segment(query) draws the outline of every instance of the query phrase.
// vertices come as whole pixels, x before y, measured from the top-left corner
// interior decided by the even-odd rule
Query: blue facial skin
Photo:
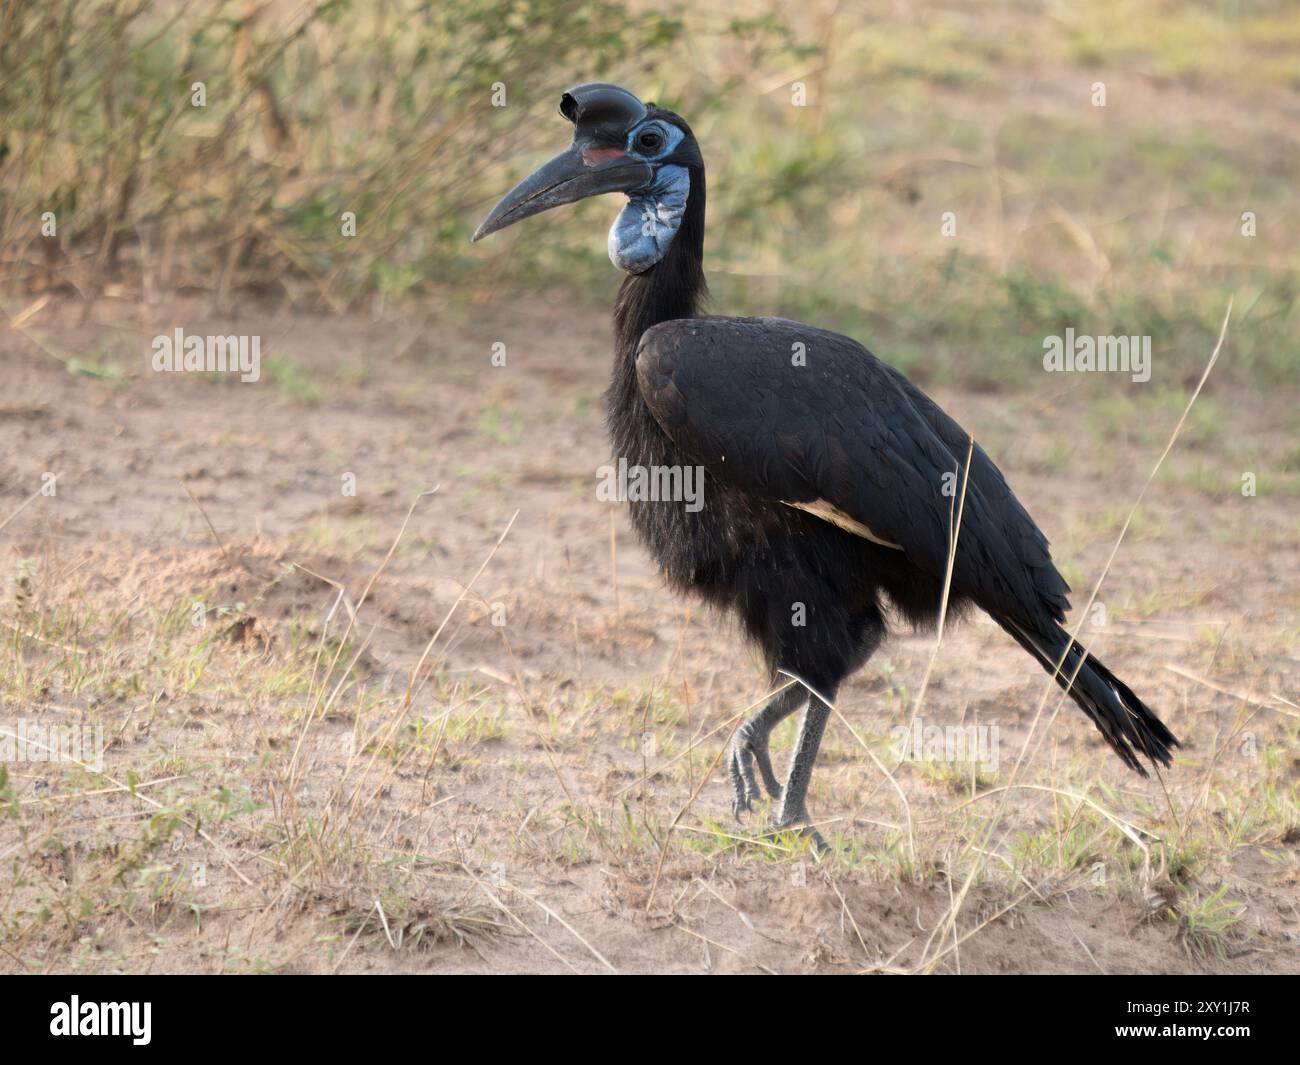
[[[689,171],[684,167],[673,164],[656,167],[654,177],[648,185],[628,193],[628,203],[619,214],[609,232],[608,245],[609,256],[614,265],[628,273],[639,274],[649,269],[664,257],[681,223],[690,190]],[[628,135],[628,154],[650,161],[670,155],[684,135],[679,129],[663,122],[653,121],[636,128]],[[649,124],[662,134],[663,145],[652,157],[635,150],[636,138]]]

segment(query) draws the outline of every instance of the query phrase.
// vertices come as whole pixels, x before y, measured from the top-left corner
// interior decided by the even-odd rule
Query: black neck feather
[[[707,296],[707,287],[702,266],[706,193],[704,169],[693,167],[690,171],[690,190],[682,222],[663,259],[644,273],[626,276],[619,291],[614,312],[617,350],[616,385],[620,371],[631,370],[640,336],[652,325],[669,320],[693,317]]]

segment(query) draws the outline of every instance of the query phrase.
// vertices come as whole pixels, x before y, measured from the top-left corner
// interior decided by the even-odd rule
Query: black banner
[[[404,1029],[442,1039],[480,1038],[506,1030],[529,1040],[562,1026],[590,1047],[613,1047],[648,1018],[661,1042],[676,1025],[684,1036],[701,1022],[688,1023],[681,992],[644,997],[608,981],[603,992],[589,980],[579,997],[566,987],[552,1000],[536,979],[525,992],[506,994],[460,976],[458,985],[415,977],[277,977],[270,984],[256,978],[147,976],[131,977],[5,977],[1,983],[8,1049],[96,1051],[102,1043],[130,1053],[269,1050],[374,1051]],[[757,1023],[753,1033],[731,1033],[733,1038],[769,1040],[773,1026],[806,1043],[808,1021],[840,1028],[852,1017],[858,1040],[874,1025],[893,1042],[913,1032],[920,1048],[991,1046],[1042,1035],[1076,1051],[1135,1044],[1175,1044],[1181,1053],[1196,1042],[1230,1053],[1232,1044],[1256,1046],[1289,1037],[1296,986],[1288,977],[1003,977],[873,980],[868,983],[786,982],[778,995],[751,982],[716,985],[691,998],[726,1025]],[[612,996],[608,1010],[592,1009],[602,993]],[[442,1037],[435,1036],[440,1018],[450,1025]],[[601,1022],[609,1026],[608,1042],[601,1038]],[[794,1025],[772,1025],[779,1018]]]

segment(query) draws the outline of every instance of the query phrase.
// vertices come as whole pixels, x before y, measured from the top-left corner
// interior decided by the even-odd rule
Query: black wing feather
[[[646,403],[665,432],[684,453],[719,478],[761,498],[792,503],[829,502],[885,540],[900,545],[911,563],[940,578],[946,571],[954,497],[944,486],[961,488],[969,436],[919,389],[850,338],[783,319],[702,317],[658,323],[641,337],[637,358],[638,379]],[[1054,632],[1067,607],[1068,586],[1052,564],[1045,539],[985,452],[974,446],[953,575],[953,590],[976,601],[982,608],[1042,632]],[[803,364],[794,356],[803,344]]]

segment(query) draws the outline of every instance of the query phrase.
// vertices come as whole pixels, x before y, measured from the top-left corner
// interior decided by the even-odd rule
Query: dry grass
[[[947,626],[942,645],[901,634],[839,695],[810,802],[836,853],[819,862],[803,838],[732,825],[718,760],[735,722],[765,695],[761,668],[732,631],[670,596],[618,524],[611,553],[609,511],[572,482],[605,452],[598,412],[570,421],[554,382],[598,377],[605,355],[592,350],[529,366],[486,397],[474,378],[411,405],[401,364],[376,371],[352,407],[353,374],[317,355],[324,404],[309,408],[289,392],[242,393],[199,382],[88,379],[28,354],[11,402],[79,412],[61,434],[70,459],[42,454],[42,419],[10,423],[8,453],[66,470],[56,500],[9,494],[0,720],[102,724],[107,750],[102,774],[68,764],[7,763],[0,838],[3,957],[13,970],[476,970],[1067,971],[1271,970],[1283,965],[1295,929],[1296,807],[1295,604],[1276,601],[1276,580],[1295,566],[1286,498],[1257,497],[1249,508],[1153,479],[1142,504],[1151,524],[1116,552],[1105,587],[1147,589],[1133,608],[1111,595],[1106,623],[1084,637],[1169,720],[1185,744],[1173,771],[1147,783],[1123,772],[1079,718],[1042,697],[1051,684],[989,625]],[[930,724],[997,723],[1004,757],[997,767],[902,760],[890,735],[919,711]],[[1075,482],[1094,486],[1084,499],[1051,470],[1012,477],[1048,529],[1107,500],[1138,498],[1142,474],[1082,463]],[[370,361],[393,342],[389,324],[338,336],[339,324],[300,322],[290,334],[317,351]],[[485,401],[517,408],[521,432],[441,464],[430,456],[475,427]],[[1070,552],[1085,573],[1102,574],[1123,518]],[[941,395],[975,430],[1000,414],[1004,399]],[[1049,437],[1061,415],[1050,404],[1024,415],[1022,448]],[[539,307],[493,333],[543,335],[551,312]],[[334,463],[359,470],[361,493],[338,507]],[[1271,421],[1265,409],[1225,414],[1224,438]],[[120,395],[132,398],[131,435],[116,434]],[[190,450],[158,448],[179,419]],[[255,476],[245,469],[252,455],[287,456]],[[1213,530],[1228,533],[1212,554],[1189,548]],[[1189,603],[1181,580],[1213,589]],[[329,550],[307,531],[330,529]],[[102,538],[105,513],[120,535]]]

